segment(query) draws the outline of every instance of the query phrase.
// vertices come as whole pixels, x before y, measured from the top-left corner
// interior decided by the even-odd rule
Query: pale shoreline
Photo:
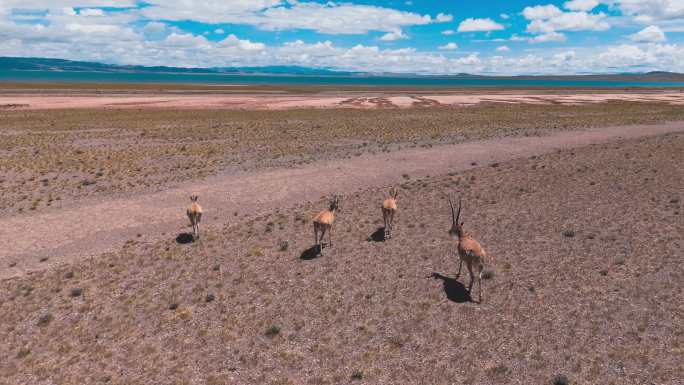
[[[525,92],[455,93],[381,93],[375,94],[353,93],[294,95],[248,93],[238,94],[163,94],[159,93],[119,94],[112,92],[97,94],[63,94],[28,92],[13,94],[0,94],[0,110],[36,110],[86,108],[127,109],[235,109],[280,110],[306,108],[400,108],[444,106],[449,107],[470,106],[489,103],[548,105],[581,105],[611,102],[627,102],[666,103],[672,105],[684,105],[684,93],[669,91],[660,92],[640,92],[588,93],[584,92],[546,93]]]

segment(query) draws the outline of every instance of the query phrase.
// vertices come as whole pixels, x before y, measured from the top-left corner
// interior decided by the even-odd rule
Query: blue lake
[[[657,82],[613,80],[562,80],[526,79],[468,78],[430,76],[401,76],[297,75],[242,74],[205,74],[183,73],[143,73],[97,72],[40,71],[0,70],[0,81],[23,82],[60,82],[69,83],[73,82],[94,83],[138,83],[230,85],[331,86],[368,86],[387,87],[398,86],[421,87],[488,87],[513,88],[526,87],[617,88],[640,87],[684,87],[684,82]]]

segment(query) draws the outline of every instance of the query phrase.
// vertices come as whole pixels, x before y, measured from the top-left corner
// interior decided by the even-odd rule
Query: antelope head
[[[334,195],[332,199],[329,200],[329,210],[333,212],[338,211],[340,211],[340,196],[338,195]]]
[[[452,226],[449,233],[452,238],[460,238],[463,234],[463,222],[459,223],[460,216],[462,205],[461,199],[459,196],[458,211],[456,211],[450,198],[448,198],[451,209],[452,217]]]
[[[390,197],[391,197],[396,200],[398,195],[398,189],[397,191],[396,187],[392,187],[389,192]]]
[[[191,195],[190,198],[192,202],[197,202],[198,200],[198,196],[196,195]]]

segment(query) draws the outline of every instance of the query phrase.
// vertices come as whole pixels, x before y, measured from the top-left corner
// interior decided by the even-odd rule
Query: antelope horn
[[[463,198],[459,197],[459,202],[458,211],[455,218],[455,223],[459,222],[460,216],[462,205],[462,199]],[[452,209],[453,211],[453,208]]]
[[[452,222],[454,226],[457,224],[457,216],[456,218],[454,207],[450,197],[448,195],[447,197],[451,208],[452,218]],[[460,208],[459,210],[459,215],[460,213]]]

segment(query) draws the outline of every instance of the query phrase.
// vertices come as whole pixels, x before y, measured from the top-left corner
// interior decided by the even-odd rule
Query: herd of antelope
[[[452,224],[448,234],[456,243],[456,248],[459,259],[459,268],[456,278],[460,277],[462,266],[464,261],[469,272],[470,280],[468,291],[472,292],[475,276],[473,269],[477,270],[477,278],[480,303],[482,299],[482,292],[481,281],[487,258],[486,252],[479,242],[469,232],[464,229],[464,222],[459,223],[463,201],[459,198],[457,210],[454,206],[450,197],[448,197],[452,218]],[[328,208],[315,215],[313,219],[314,241],[314,247],[320,255],[324,246],[324,236],[328,232],[328,247],[332,247],[332,227],[340,207],[341,196],[335,195],[330,199]],[[381,207],[384,224],[384,239],[388,240],[392,238],[393,223],[397,208],[398,189],[392,187],[388,195],[383,201]],[[191,195],[191,205],[187,208],[187,214],[193,229],[193,239],[199,239],[200,234],[199,227],[202,215],[202,208],[198,202],[198,195]]]

